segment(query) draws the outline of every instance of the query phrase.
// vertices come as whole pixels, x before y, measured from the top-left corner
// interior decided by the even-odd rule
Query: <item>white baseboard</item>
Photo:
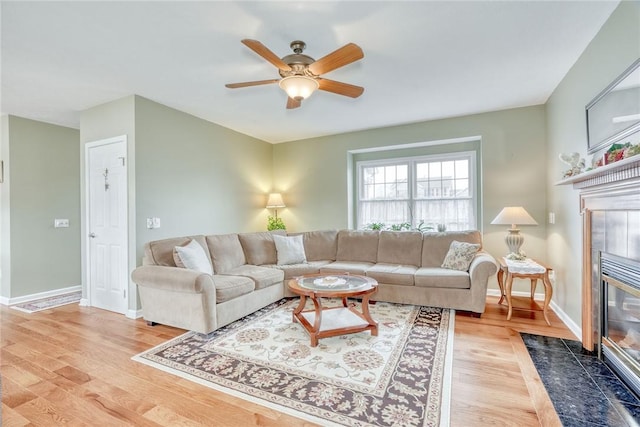
[[[132,319],[137,319],[142,317],[142,310],[133,310],[129,309],[126,314],[126,317]]]
[[[77,285],[64,288],[32,294],[13,298],[0,297],[0,304],[5,305],[12,305],[29,302],[36,300],[60,295],[72,292],[82,291],[81,285]]]
[[[574,322],[556,303],[552,300],[550,304],[550,308],[557,314],[560,319],[575,336],[581,341],[582,332],[581,331],[581,327]],[[526,297],[530,297],[530,293],[525,291],[513,291],[512,296]],[[500,291],[496,289],[488,289],[487,295],[491,296],[500,297]],[[534,293],[534,299],[538,301],[544,301],[545,296],[544,293]]]
[[[88,307],[90,306],[89,299],[87,298],[81,298],[79,305],[84,307]]]

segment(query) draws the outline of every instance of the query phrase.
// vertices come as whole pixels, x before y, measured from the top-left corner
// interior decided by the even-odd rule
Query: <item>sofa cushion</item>
[[[369,262],[359,262],[339,261],[335,261],[320,268],[320,273],[327,274],[333,274],[348,273],[353,274],[364,275],[366,271],[370,268],[376,264]]]
[[[179,246],[175,246],[173,254],[174,260],[176,267],[185,268],[194,270],[209,274],[213,274],[213,271],[210,258],[203,247],[195,240],[191,240],[187,243]]]
[[[391,231],[381,231],[379,237],[377,259],[378,263],[421,266],[421,257],[423,236],[421,232],[417,232],[403,231],[399,232]]]
[[[335,261],[336,259],[338,230],[323,230],[300,233],[289,233],[288,236],[302,235],[307,261],[321,261],[326,260]]]
[[[414,276],[415,286],[420,287],[446,288],[465,289],[470,289],[470,277],[469,273],[461,271],[442,268],[426,268],[424,267],[417,270]]]
[[[237,234],[245,254],[246,263],[255,265],[272,264],[276,263],[276,247],[273,238],[274,234],[280,234],[285,235],[285,230],[276,230],[272,232],[265,232],[243,233]]]
[[[226,271],[224,274],[229,275],[248,277],[254,281],[256,290],[265,288],[281,282],[284,280],[284,272],[278,269],[263,267],[265,266],[257,266],[246,264],[245,265],[239,266]]]
[[[459,242],[455,240],[451,242],[450,248],[441,266],[443,268],[453,269],[461,271],[468,271],[471,263],[474,257],[480,248],[480,244],[469,243],[465,242]]]
[[[405,285],[410,286],[414,285],[414,275],[418,268],[418,267],[411,265],[403,265],[393,264],[377,263],[366,271],[366,276],[370,277],[376,280],[380,283],[398,285]]]
[[[285,265],[266,265],[263,267],[268,267],[280,269],[284,272],[284,279],[287,280],[299,276],[311,274],[316,274],[320,273],[321,267],[325,266],[331,263],[333,261],[310,261],[305,263]]]
[[[234,298],[253,292],[255,289],[255,285],[254,281],[247,277],[219,275],[213,275],[213,281],[215,286],[216,300],[217,304],[228,301]]]
[[[224,234],[222,235],[214,235],[206,236],[206,241],[213,263],[214,271],[219,274],[223,274],[236,267],[246,264],[246,260],[244,252],[237,234]]]
[[[379,231],[367,231],[341,230],[338,234],[338,247],[336,255],[336,261],[349,261],[375,263],[377,262],[377,256],[379,235]]]
[[[187,244],[192,240],[197,241],[203,248],[208,258],[210,258],[210,253],[208,249],[205,237],[201,235],[189,236],[152,241],[145,245],[145,261],[152,265],[156,265],[176,267],[175,261],[173,255],[174,248],[177,246],[181,246]]]
[[[472,231],[459,231],[439,233],[423,233],[423,242],[421,267],[439,267],[441,266],[450,247],[452,241],[455,241],[482,244],[482,239],[479,231],[474,230]]]
[[[303,236],[300,235],[296,236],[284,236],[274,235],[273,237],[276,248],[277,256],[277,264],[282,265],[306,263],[306,256],[303,241]]]

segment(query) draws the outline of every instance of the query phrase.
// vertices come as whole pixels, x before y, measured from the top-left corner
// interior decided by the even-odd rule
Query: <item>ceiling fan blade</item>
[[[356,98],[360,96],[364,92],[364,88],[359,86],[349,84],[332,80],[320,78],[316,78],[319,84],[319,89],[330,92],[349,97]]]
[[[225,86],[228,88],[239,88],[253,86],[268,84],[276,83],[280,80],[278,79],[269,79],[271,80],[252,81],[248,82],[236,83],[226,84]]]
[[[291,67],[285,63],[277,56],[270,50],[260,42],[256,40],[248,39],[243,39],[241,42],[262,57],[282,71],[292,71]]]
[[[299,108],[301,105],[301,101],[288,97],[286,107],[288,109],[292,109]]]
[[[353,43],[350,43],[323,57],[309,65],[308,69],[315,75],[321,75],[356,61],[363,58],[364,56],[362,49],[357,45]]]

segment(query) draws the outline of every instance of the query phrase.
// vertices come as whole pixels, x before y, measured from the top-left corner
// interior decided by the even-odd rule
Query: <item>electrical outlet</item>
[[[69,226],[69,220],[67,219],[54,219],[54,228],[68,228]]]
[[[153,218],[147,218],[146,221],[146,225],[148,229],[150,229],[154,228],[153,225]]]
[[[161,219],[153,217],[155,218],[152,218],[152,222],[153,228],[160,228],[160,220]]]
[[[548,220],[549,224],[555,224],[555,213],[553,212],[549,212],[548,216]]]

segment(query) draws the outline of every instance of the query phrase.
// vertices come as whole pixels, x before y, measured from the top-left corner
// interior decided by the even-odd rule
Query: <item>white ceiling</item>
[[[134,93],[243,133],[272,143],[544,103],[612,12],[619,1],[537,1],[407,2],[393,1],[357,2],[17,2],[1,1],[2,113],[78,128],[81,111]],[[277,69],[239,42],[244,38],[258,39],[280,57],[291,53],[288,43],[299,38],[308,44],[305,53],[317,59],[351,41],[363,48],[364,59],[324,75],[328,78],[366,87],[362,97],[354,99],[320,91],[305,101],[300,109],[285,110],[286,96],[276,84],[229,90],[225,83],[279,78]]]

